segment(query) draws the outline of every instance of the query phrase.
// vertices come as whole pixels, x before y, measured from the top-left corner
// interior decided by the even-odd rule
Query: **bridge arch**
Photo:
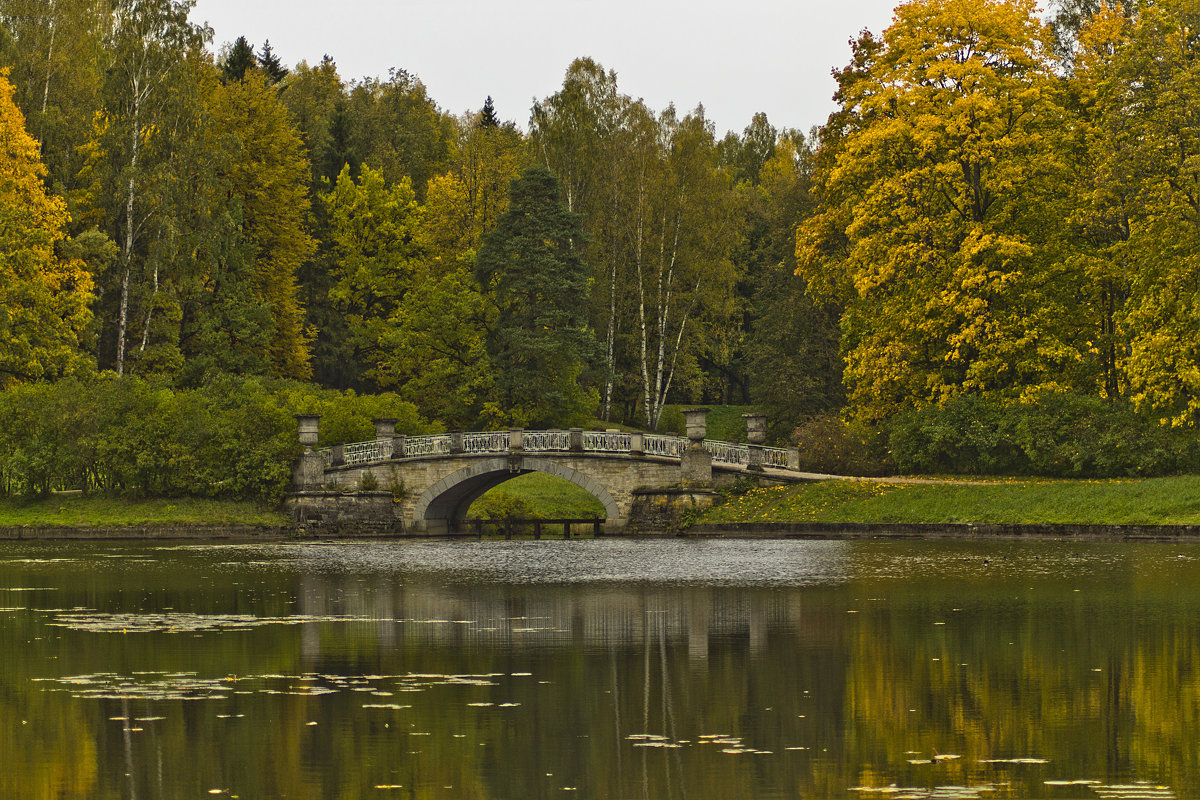
[[[614,526],[623,522],[619,506],[605,487],[587,474],[549,459],[524,457],[516,463],[502,457],[479,460],[440,479],[423,492],[414,505],[413,522],[416,527],[438,527],[463,518],[472,503],[490,489],[516,476],[536,471],[551,474],[564,479],[580,487],[601,502],[605,510],[607,526]]]

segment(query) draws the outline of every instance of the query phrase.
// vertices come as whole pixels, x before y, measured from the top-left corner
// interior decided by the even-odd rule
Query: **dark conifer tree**
[[[239,36],[230,47],[220,66],[222,78],[225,82],[234,82],[243,80],[247,70],[255,68],[257,64],[252,46],[244,36]]]
[[[257,57],[257,63],[262,69],[270,83],[275,84],[280,82],[288,75],[289,71],[282,63],[278,56],[274,53],[269,41],[267,39]]]
[[[492,98],[488,95],[482,109],[479,124],[479,128],[496,128],[500,127],[500,121],[496,115]]]
[[[580,215],[570,212],[560,199],[560,184],[550,171],[539,165],[527,169],[512,184],[509,207],[486,237],[476,260],[476,279],[499,313],[488,337],[488,349],[496,370],[497,399],[514,424],[529,426],[562,426],[580,422],[595,410],[598,394],[582,386],[586,374],[596,361],[599,348],[587,321],[591,273],[577,251],[584,239]]]

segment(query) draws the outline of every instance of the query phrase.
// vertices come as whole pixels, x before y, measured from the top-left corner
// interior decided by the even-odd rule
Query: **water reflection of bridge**
[[[694,662],[706,662],[713,640],[743,640],[752,658],[766,650],[773,630],[781,630],[813,647],[832,647],[845,612],[804,603],[801,593],[758,588],[699,587],[650,585],[466,585],[459,587],[422,582],[399,584],[387,577],[365,584],[356,576],[307,576],[303,578],[299,587],[299,613],[319,617],[345,617],[360,623],[362,635],[385,649],[398,645],[438,648],[529,650],[577,647],[610,648],[639,647],[662,638],[672,645],[686,644],[688,656]],[[303,650],[309,658],[319,658],[322,649],[320,625],[306,625]]]

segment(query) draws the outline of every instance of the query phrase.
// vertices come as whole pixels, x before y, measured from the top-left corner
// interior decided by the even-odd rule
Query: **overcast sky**
[[[325,53],[333,57],[344,80],[386,75],[390,66],[416,73],[440,107],[455,114],[477,108],[491,94],[500,117],[526,128],[533,98],[544,98],[560,88],[566,68],[575,57],[589,56],[617,72],[619,89],[659,110],[672,101],[682,112],[702,102],[719,135],[730,129],[741,133],[756,111],[765,111],[774,126],[806,129],[823,122],[833,108],[831,69],[849,62],[848,40],[865,27],[879,34],[891,22],[893,0],[508,0],[198,0],[191,18],[213,27],[215,48],[244,34],[258,49],[266,38],[286,65],[318,62]]]

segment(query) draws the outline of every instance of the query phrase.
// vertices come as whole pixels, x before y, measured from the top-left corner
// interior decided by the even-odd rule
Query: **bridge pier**
[[[687,437],[690,443],[681,455],[680,466],[680,485],[707,487],[712,484],[712,458],[703,445],[707,434],[706,419],[709,408],[696,408],[684,410]]]

